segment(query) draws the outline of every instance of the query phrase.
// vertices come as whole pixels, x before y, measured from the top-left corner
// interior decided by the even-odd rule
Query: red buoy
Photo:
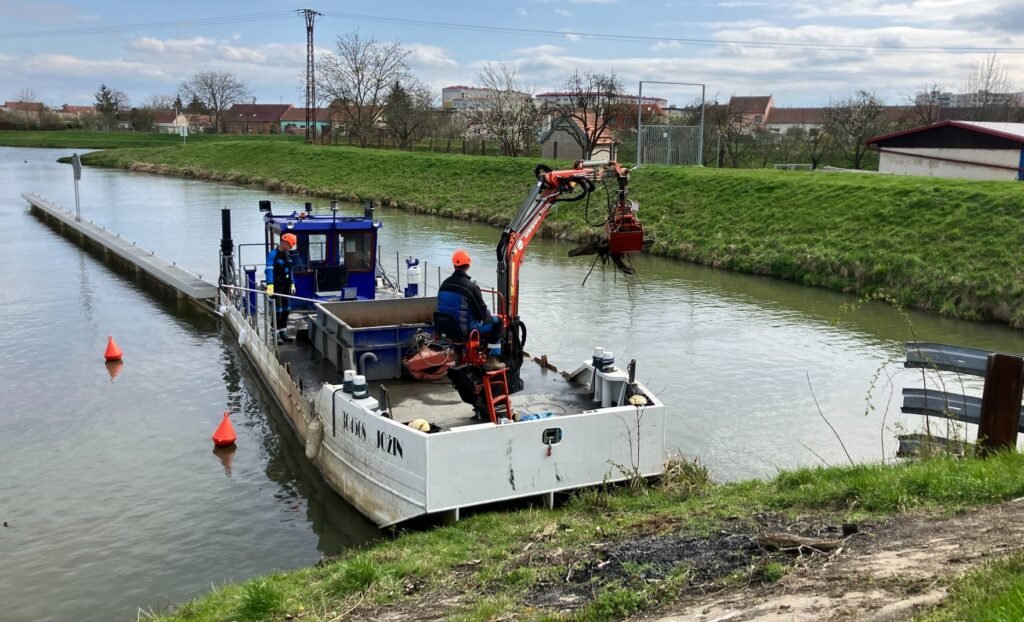
[[[106,361],[120,361],[123,357],[123,353],[114,340],[113,336],[108,336],[108,342],[105,353],[105,357]]]
[[[229,418],[229,412],[224,412],[223,418],[220,424],[214,433],[212,439],[217,447],[228,447],[235,444],[237,437]]]

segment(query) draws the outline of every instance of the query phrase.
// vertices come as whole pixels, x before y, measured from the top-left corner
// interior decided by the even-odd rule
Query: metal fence
[[[675,166],[696,165],[701,164],[700,144],[701,130],[700,126],[684,126],[642,125],[640,129],[640,164]]]
[[[982,397],[925,388],[903,388],[902,413],[946,418],[978,425],[979,441],[990,447],[1016,445],[1017,431],[1024,432],[1024,408],[1020,407],[1024,386],[1024,362],[1021,355],[998,353],[978,349],[931,343],[907,342],[905,367],[950,372],[954,374],[985,378]]]

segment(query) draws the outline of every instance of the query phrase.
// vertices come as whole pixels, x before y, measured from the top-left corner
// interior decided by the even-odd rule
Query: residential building
[[[307,108],[292,107],[281,117],[280,124],[280,128],[283,133],[296,134],[305,134]],[[315,127],[318,134],[322,134],[329,131],[332,124],[332,114],[330,109],[326,108],[317,108],[315,111]]]
[[[442,110],[451,111],[473,110],[488,105],[489,101],[493,100],[497,92],[493,89],[459,85],[444,87],[442,91]],[[525,99],[531,99],[531,95],[523,92],[515,93]]]
[[[728,109],[735,122],[739,123],[742,127],[754,129],[764,128],[770,111],[774,104],[772,96],[734,96],[730,98]]]
[[[154,110],[152,114],[153,129],[158,133],[163,134],[181,134],[182,130],[189,128],[189,120],[187,115],[171,110]]]
[[[533,96],[539,109],[545,106],[572,106],[574,101],[579,95],[578,93],[568,92],[547,92]],[[647,106],[656,106],[660,108],[664,108],[668,106],[668,101],[664,98],[644,96],[641,102]],[[616,98],[615,104],[626,104],[635,106],[637,102],[637,97],[624,94]],[[595,93],[587,96],[595,96],[599,94]]]
[[[986,180],[1024,180],[1024,123],[942,121],[937,123],[871,138],[866,143],[879,151],[879,171],[884,173]]]
[[[222,121],[227,132],[243,134],[275,134],[280,133],[281,129],[280,123],[283,116],[292,108],[292,104],[236,104],[224,113]]]
[[[825,120],[825,108],[791,107],[770,108],[765,124],[766,129],[779,133],[784,133],[793,128],[801,128],[807,130],[823,127]]]
[[[541,136],[538,142],[541,148],[541,157],[547,159],[575,160],[583,158],[584,154],[582,149],[574,136],[584,136],[584,130],[580,127],[578,120],[564,117],[560,117],[553,120],[552,126]],[[616,144],[610,129],[605,129],[598,137],[595,148],[590,155],[590,159],[605,159],[614,160],[616,153]]]

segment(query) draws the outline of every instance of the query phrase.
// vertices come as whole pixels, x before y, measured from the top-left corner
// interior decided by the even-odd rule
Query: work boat
[[[536,183],[501,236],[496,291],[485,291],[505,328],[501,356],[504,367],[486,363],[487,344],[476,331],[464,334],[455,319],[436,312],[437,298],[423,295],[419,262],[406,259],[406,285],[382,266],[376,237],[382,225],[368,205],[361,217],[340,216],[333,204],[329,213],[306,208],[281,214],[269,201],[260,201],[266,230],[263,242],[236,246],[231,238],[230,210],[222,211],[221,270],[217,308],[305,447],[305,453],[339,494],[378,526],[391,526],[426,514],[456,521],[464,508],[534,496],[551,507],[556,493],[604,483],[650,477],[662,473],[665,450],[665,406],[635,378],[636,361],[624,365],[599,348],[568,371],[559,371],[546,357],[532,357],[525,351],[526,327],[518,313],[519,269],[529,242],[556,203],[587,200],[598,186],[617,179],[618,189],[608,193],[607,217],[595,241],[569,254],[596,254],[629,272],[628,257],[648,245],[633,202],[627,200],[628,170],[613,162],[579,162],[567,171],[536,167]],[[264,258],[288,232],[298,239],[292,254],[294,292],[265,293]],[[291,310],[286,327],[275,326],[277,304],[287,299]]]

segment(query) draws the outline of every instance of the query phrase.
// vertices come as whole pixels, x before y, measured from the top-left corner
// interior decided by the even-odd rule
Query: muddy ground
[[[1024,548],[1024,498],[951,517],[898,517],[884,521],[842,525],[825,516],[808,515],[794,520],[768,514],[723,522],[718,532],[706,537],[687,536],[665,523],[653,525],[649,532],[614,541],[602,541],[599,534],[584,549],[566,550],[542,546],[558,528],[555,524],[540,532],[516,554],[514,566],[568,568],[558,579],[533,584],[517,600],[523,610],[571,613],[588,605],[605,584],[654,585],[687,570],[683,588],[675,588],[665,605],[632,618],[646,622],[837,621],[886,621],[911,619],[915,613],[944,599],[950,580],[982,562]],[[470,583],[476,568],[468,563],[442,590],[437,586],[409,584],[407,590],[412,597],[384,607],[354,607],[346,619],[399,621],[444,619],[473,600],[454,586]],[[780,579],[779,567],[787,571]]]

